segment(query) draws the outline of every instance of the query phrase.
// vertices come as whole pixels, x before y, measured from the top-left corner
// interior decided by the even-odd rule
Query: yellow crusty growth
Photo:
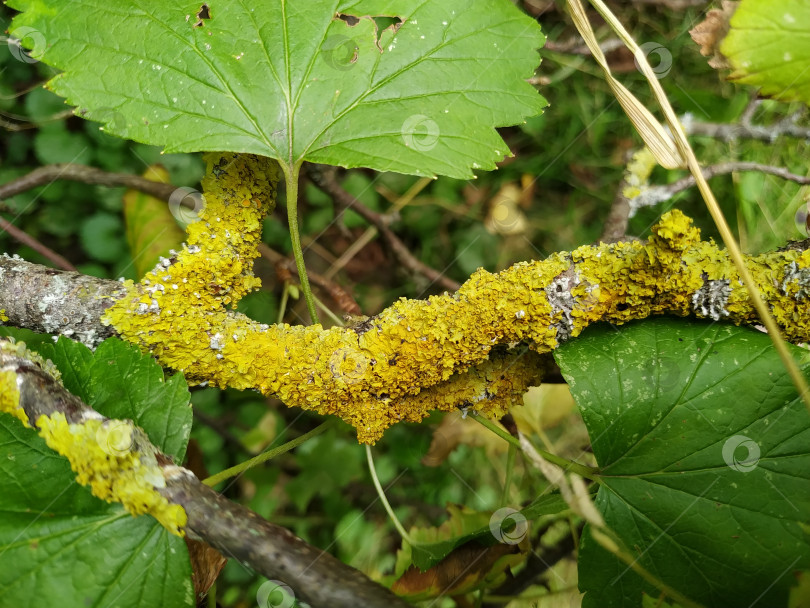
[[[206,205],[201,221],[189,226],[189,244],[170,260],[165,260],[107,312],[106,319],[124,338],[157,355],[162,364],[183,371],[190,380],[243,389],[252,388],[279,396],[287,405],[339,416],[356,427],[360,441],[375,442],[390,425],[402,420],[420,421],[432,409],[448,410],[471,403],[485,415],[501,412],[529,382],[537,381],[537,370],[487,375],[483,382],[479,366],[506,346],[523,342],[539,353],[547,352],[598,320],[620,323],[657,314],[697,315],[741,323],[756,321],[756,314],[728,256],[712,242],[704,242],[689,218],[675,210],[664,215],[648,241],[584,247],[553,255],[544,261],[519,263],[498,274],[477,270],[458,292],[421,300],[399,300],[380,314],[354,327],[324,329],[320,326],[261,325],[226,309],[259,283],[251,273],[263,215],[273,202],[278,171],[273,161],[248,155],[207,155],[209,174],[204,182]],[[788,339],[806,342],[810,336],[807,301],[810,285],[810,252],[785,251],[748,259],[748,264]]]
[[[40,416],[36,423],[41,435],[49,447],[68,458],[80,484],[89,486],[94,495],[108,502],[119,502],[133,515],[149,513],[172,533],[183,536],[183,528],[187,523],[185,510],[180,506],[169,503],[155,488],[165,486],[165,481],[160,468],[142,432],[129,421],[89,418],[78,424],[69,424],[61,411],[49,416]]]
[[[25,426],[30,427],[28,416],[19,404],[19,392],[17,386],[17,374],[10,370],[0,370],[0,412],[8,413],[21,420]]]
[[[636,198],[649,188],[649,179],[653,171],[658,163],[651,151],[646,146],[635,152],[632,157],[626,168],[624,177],[626,186],[622,192],[623,196],[629,200]]]

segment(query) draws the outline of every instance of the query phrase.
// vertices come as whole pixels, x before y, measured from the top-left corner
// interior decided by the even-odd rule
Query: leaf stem
[[[415,547],[415,544],[397,517],[389,503],[378,478],[374,464],[370,446],[367,444],[365,445],[369,469],[373,482],[378,494],[378,496],[394,526],[400,535],[402,539],[410,545]]]
[[[543,450],[537,449],[537,451],[542,457],[550,462],[590,480],[597,481],[597,469],[572,461]],[[477,414],[469,416],[514,446],[520,449],[520,443],[518,439],[499,427],[492,421],[484,417]]]
[[[516,453],[517,453],[517,447],[513,444],[509,442],[507,457],[506,472],[501,503],[504,504],[509,504],[508,500],[513,473]]]
[[[275,448],[261,453],[253,458],[222,471],[205,479],[202,483],[210,487],[212,487],[229,478],[237,475],[282,454],[287,452],[304,443],[308,440],[322,433],[335,425],[337,418],[331,418],[314,429],[298,437]]]
[[[306,270],[301,243],[298,221],[298,186],[300,171],[303,161],[298,160],[292,166],[282,162],[280,165],[285,176],[287,203],[287,213],[293,253],[299,276],[300,283],[304,296],[309,314],[313,323],[318,324],[319,320],[313,295]]]

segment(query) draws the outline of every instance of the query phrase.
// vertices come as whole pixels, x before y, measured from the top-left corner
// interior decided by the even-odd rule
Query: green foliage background
[[[537,75],[550,106],[543,115],[500,131],[516,158],[506,160],[497,172],[479,172],[477,180],[437,179],[402,210],[394,229],[421,260],[460,282],[479,266],[492,271],[596,240],[623,173],[626,152],[640,143],[591,59],[543,49],[543,63]],[[222,488],[226,494],[379,579],[393,572],[400,540],[376,498],[361,449],[349,428],[338,427]],[[54,71],[40,63],[20,63],[9,52],[0,52],[0,118],[6,131],[0,143],[0,184],[44,164],[75,161],[114,171],[138,174],[157,161],[168,168],[173,185],[198,187],[203,168],[198,154],[160,154],[159,148],[117,139],[99,130],[98,124],[69,116],[61,99],[40,86]],[[461,445],[437,467],[422,464],[440,415],[423,424],[394,426],[375,449],[376,469],[398,516],[409,526],[437,526],[446,519],[445,503],[460,503],[481,511],[503,507],[502,487],[507,454],[490,443]],[[72,261],[81,272],[102,277],[136,278],[121,215],[123,190],[60,181],[7,199],[2,215]],[[271,445],[278,445],[315,427],[320,420],[253,394],[204,388],[192,391],[195,414],[192,443],[209,473],[231,466]],[[698,53],[687,32],[700,18],[697,8],[678,11],[613,3],[638,42],[659,42],[672,56],[672,69],[661,81],[678,112],[691,112],[698,121],[729,122],[739,119],[750,92],[723,81]],[[717,178],[711,182],[746,251],[758,252],[800,237],[792,221],[802,195],[798,186],[756,173]],[[365,314],[373,314],[400,296],[421,297],[437,291],[436,286],[403,272],[375,239],[336,278],[357,298]],[[305,181],[301,206],[304,238],[320,244],[307,255],[311,269],[323,272],[368,226],[353,211],[337,218],[329,198]],[[695,148],[703,161],[755,160],[806,173],[807,142],[780,141],[773,144],[745,141],[726,143],[696,137]],[[525,176],[535,184],[531,204],[523,209],[529,226],[524,235],[504,236],[485,229],[489,201],[505,184],[518,183]],[[371,208],[382,212],[418,181],[415,177],[353,169],[340,174],[343,186]],[[222,606],[253,606],[261,579],[239,563],[229,562],[220,581],[219,598]],[[631,222],[630,233],[642,236],[663,211],[674,205],[689,213],[710,237],[716,233],[696,193],[688,192],[658,208],[642,211]],[[268,265],[259,268],[266,286],[240,307],[262,322],[276,322],[283,288]],[[527,2],[524,7],[531,15],[548,6],[539,18],[550,41],[567,41],[575,34],[557,3]],[[547,488],[518,458],[507,503],[524,506]],[[648,99],[646,87],[628,55],[618,52],[609,55],[618,75],[641,99]],[[575,417],[548,432],[551,442],[584,449],[581,419]],[[283,211],[266,220],[264,241],[287,255],[290,247]],[[577,583],[572,560],[563,560],[548,577],[550,589],[570,588]],[[765,101],[755,116],[756,122],[772,123],[800,106]],[[0,233],[0,248],[44,264],[40,255]],[[285,320],[296,323],[307,315],[298,303],[286,311]],[[551,520],[545,529],[550,540],[569,524]],[[683,173],[659,171],[654,176],[660,182],[674,181]],[[7,28],[12,11],[1,7],[0,26]]]

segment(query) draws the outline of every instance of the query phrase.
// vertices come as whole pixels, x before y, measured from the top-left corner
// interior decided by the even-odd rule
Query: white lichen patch
[[[720,320],[721,317],[730,315],[727,309],[728,300],[731,294],[730,281],[726,279],[714,280],[708,280],[704,274],[704,285],[693,294],[691,301],[694,312],[704,317],[708,317],[716,321]]]

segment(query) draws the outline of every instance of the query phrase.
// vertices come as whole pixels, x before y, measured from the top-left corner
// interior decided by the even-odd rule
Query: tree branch
[[[14,239],[20,243],[29,247],[51,261],[58,267],[64,270],[76,271],[76,269],[68,260],[22,230],[18,228],[4,218],[0,216],[0,231],[5,231]]]
[[[378,229],[400,264],[413,272],[421,274],[445,289],[454,291],[461,287],[458,283],[417,259],[389,227],[389,220],[384,216],[368,208],[344,189],[336,180],[336,169],[322,165],[309,165],[307,172],[313,183],[330,196],[335,202],[339,210],[352,209]]]
[[[741,139],[752,139],[772,143],[781,136],[785,136],[805,140],[810,140],[810,128],[803,127],[797,124],[797,120],[801,117],[801,113],[797,113],[771,125],[757,125],[752,123],[751,119],[758,104],[756,99],[748,106],[739,123],[714,123],[697,121],[692,114],[686,114],[681,117],[682,124],[688,136],[705,136],[729,142]]]
[[[810,185],[810,177],[797,175],[784,168],[767,165],[761,163],[744,161],[720,163],[706,167],[702,172],[707,179],[717,176],[743,171],[754,171],[771,175],[802,185]],[[630,214],[632,215],[638,208],[655,205],[670,199],[677,194],[694,186],[696,182],[694,176],[690,175],[670,184],[659,186],[652,186],[646,189],[638,196],[629,201]]]
[[[127,292],[120,282],[80,274],[76,272],[66,272],[27,262],[16,256],[11,257],[3,253],[0,257],[0,306],[13,325],[37,332],[64,335],[93,347],[108,337],[115,335],[114,329],[101,323],[101,318],[105,311]]]
[[[309,545],[286,529],[269,522],[245,507],[230,501],[203,484],[188,470],[175,465],[153,445],[138,441],[132,449],[142,454],[155,455],[165,482],[165,487],[154,489],[173,505],[180,505],[187,515],[186,533],[200,538],[226,555],[245,563],[269,579],[281,581],[292,588],[298,598],[317,606],[340,608],[355,608],[362,605],[371,608],[406,608],[411,606],[387,589],[329,554]],[[13,378],[4,377],[3,381],[17,387],[19,394],[17,417],[38,423],[62,414],[69,425],[84,425],[89,419],[101,424],[110,422],[70,393],[34,362],[0,350],[0,372],[13,373]],[[115,474],[114,463],[107,466]],[[110,483],[115,486],[115,478]]]
[[[619,184],[600,238],[600,242],[611,243],[624,239],[628,228],[629,220],[639,208],[655,206],[694,186],[696,182],[692,175],[684,177],[670,184],[653,186],[645,185],[640,190],[640,194],[629,199],[625,194],[628,184],[626,174]],[[740,171],[754,171],[776,176],[801,185],[810,185],[810,177],[795,174],[782,167],[777,167],[755,162],[738,161],[720,163],[703,168],[702,172],[707,179]]]
[[[0,201],[37,187],[62,179],[83,183],[115,187],[124,187],[136,190],[168,202],[177,189],[174,185],[155,181],[136,175],[110,172],[84,165],[72,163],[50,164],[38,168],[23,176],[0,186]],[[361,315],[361,309],[354,299],[341,287],[326,277],[309,272],[312,282],[325,290],[345,313],[353,315]],[[0,217],[0,230],[4,229],[14,238],[20,242],[31,247],[63,269],[68,270],[76,270],[71,263]],[[297,273],[294,260],[287,258],[264,244],[259,244],[260,252],[274,264],[281,264]],[[193,209],[195,203],[184,197],[179,204]]]
[[[68,163],[60,163],[40,167],[21,177],[0,186],[0,201],[15,195],[60,179],[111,187],[126,187],[140,191],[160,199],[168,201],[171,195],[177,188],[173,185],[154,181],[135,175],[109,172],[96,168],[78,164]]]

